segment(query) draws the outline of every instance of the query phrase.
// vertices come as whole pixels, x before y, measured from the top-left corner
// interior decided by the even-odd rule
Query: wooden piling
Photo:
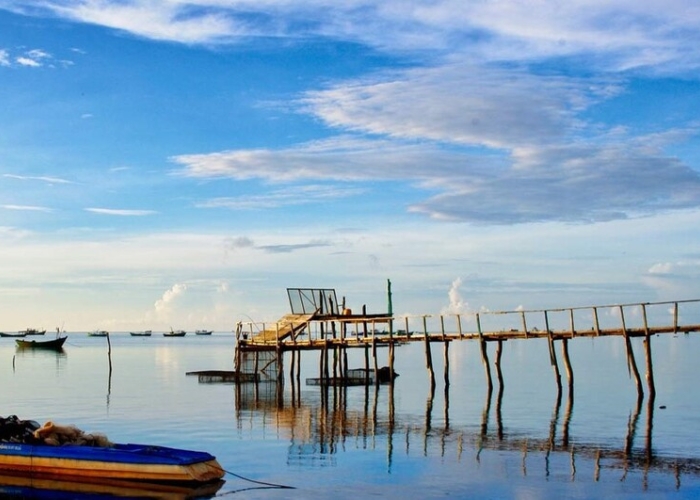
[[[444,340],[444,378],[445,389],[446,391],[450,384],[449,377],[449,346],[450,344],[448,340]]]
[[[435,385],[436,385],[434,372],[433,367],[432,358],[429,335],[427,329],[427,316],[422,316],[423,323],[424,343],[425,349],[426,363],[426,367],[428,371],[431,389],[434,391]]]
[[[562,341],[562,353],[566,372],[567,376],[568,386],[569,398],[573,398],[574,386],[574,376],[569,356],[568,347],[568,339],[564,338]]]
[[[646,306],[642,303],[642,308],[645,336],[644,342],[646,365],[646,376],[650,399],[653,400],[656,395],[654,378],[651,345],[651,337],[647,321]]]
[[[547,311],[544,311],[545,326],[547,334],[549,348],[550,358],[550,362],[553,368],[555,379],[557,385],[559,397],[561,397],[562,384],[561,383],[561,377],[555,350],[554,347],[554,341],[552,332],[549,327],[548,315]]]
[[[476,318],[477,330],[479,338],[480,347],[482,362],[485,371],[485,375],[487,380],[487,389],[489,394],[491,394],[493,390],[493,385],[491,373],[489,363],[488,354],[486,344],[481,327],[480,317],[479,313],[476,313]]]
[[[499,339],[497,342],[497,345],[495,355],[495,361],[494,363],[496,368],[498,383],[499,381],[499,397],[501,396],[504,388],[504,381],[502,373],[501,364],[502,350],[503,340]]]
[[[625,344],[627,355],[628,368],[634,377],[639,399],[644,397],[644,393],[643,388],[633,351],[630,338],[629,333],[626,327],[624,312],[623,306],[619,306],[623,333],[624,334]]]

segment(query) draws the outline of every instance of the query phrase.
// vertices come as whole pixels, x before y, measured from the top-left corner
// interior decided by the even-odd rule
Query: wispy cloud
[[[10,66],[11,64],[9,54],[7,50],[5,49],[0,49],[0,66]]]
[[[298,38],[321,36],[358,42],[388,51],[430,52],[448,56],[457,53],[474,61],[540,60],[544,58],[604,54],[604,58],[590,57],[590,62],[609,69],[658,68],[687,71],[700,65],[700,54],[690,48],[698,46],[700,9],[683,0],[655,1],[646,2],[574,0],[556,5],[510,0],[495,2],[466,2],[458,0],[420,0],[412,3],[409,9],[402,0],[371,1],[357,0],[338,2],[330,0],[291,1],[255,0],[186,0],[170,1],[48,0],[38,5],[33,0],[13,0],[5,8],[26,14],[50,13],[70,20],[104,26],[147,38],[185,43],[233,43],[253,36]]]
[[[257,248],[266,252],[273,253],[289,253],[297,251],[315,248],[332,246],[332,243],[325,241],[315,241],[317,240],[305,243],[293,244],[286,244],[264,245]]]
[[[51,212],[52,210],[50,208],[41,206],[16,205],[7,204],[0,206],[4,209],[8,210],[29,211]]]
[[[26,176],[11,174],[3,174],[3,177],[7,178],[20,180],[25,181],[41,181],[46,183],[55,184],[73,184],[73,182],[69,180],[61,178],[56,177],[42,176]]]
[[[146,216],[154,214],[158,212],[151,210],[144,210],[122,209],[95,208],[85,208],[84,210],[89,212],[106,215],[121,216]]]
[[[268,209],[294,205],[299,205],[324,202],[333,199],[338,199],[359,196],[366,192],[366,188],[356,187],[309,185],[293,186],[259,195],[248,195],[237,197],[216,198],[198,203],[194,206],[201,208],[251,209]]]

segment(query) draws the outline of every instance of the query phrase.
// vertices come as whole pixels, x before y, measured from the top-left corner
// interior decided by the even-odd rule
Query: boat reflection
[[[449,390],[445,390],[442,413],[435,418],[435,387],[428,391],[423,422],[417,422],[415,416],[405,417],[395,414],[393,386],[339,387],[320,387],[318,392],[304,393],[305,402],[293,379],[290,392],[277,383],[248,383],[235,385],[235,404],[238,422],[249,421],[252,415],[273,423],[290,439],[288,462],[311,467],[335,465],[335,454],[347,447],[351,441],[372,449],[384,438],[387,451],[387,468],[391,470],[394,454],[408,455],[418,449],[422,455],[438,453],[443,457],[453,456],[458,462],[471,454],[478,463],[483,450],[521,453],[521,474],[528,476],[528,462],[544,467],[543,476],[550,477],[550,460],[557,456],[559,465],[564,460],[569,462],[571,479],[576,479],[578,459],[595,467],[594,481],[599,481],[603,472],[611,473],[621,481],[626,481],[629,471],[635,471],[645,485],[650,471],[674,475],[679,488],[682,474],[700,475],[700,458],[656,455],[652,447],[654,398],[646,402],[645,437],[638,443],[639,422],[643,407],[643,399],[638,399],[630,414],[628,428],[621,447],[579,440],[570,434],[574,403],[573,391],[569,393],[566,404],[562,404],[561,392],[557,395],[548,427],[538,434],[508,433],[503,425],[502,405],[503,389],[487,392],[479,425],[460,428],[451,424],[449,412]],[[358,405],[358,391],[364,391],[364,405]],[[352,404],[348,405],[348,391],[352,394]]]
[[[45,499],[76,499],[129,498],[173,500],[213,498],[226,482],[222,480],[202,485],[190,486],[145,483],[128,481],[108,480],[98,483],[67,481],[52,479],[40,479],[11,475],[0,474],[0,497],[4,499],[26,499],[30,498]]]

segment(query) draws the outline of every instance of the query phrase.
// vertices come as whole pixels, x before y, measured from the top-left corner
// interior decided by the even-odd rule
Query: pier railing
[[[428,336],[431,340],[464,340],[475,339],[494,340],[516,338],[539,338],[551,336],[555,339],[612,335],[644,336],[648,334],[669,333],[686,333],[700,330],[700,298],[690,300],[634,303],[543,309],[521,309],[498,311],[483,310],[470,312],[395,315],[390,318],[345,319],[341,315],[331,319],[313,320],[240,323],[237,333],[238,340],[245,344],[263,346],[274,346],[281,342],[285,344],[312,345],[318,341],[323,342],[334,340],[351,344],[369,342],[373,337],[382,343],[388,340],[409,341]],[[288,331],[298,332],[290,337],[285,336]],[[268,332],[264,337],[260,332]]]
[[[236,366],[251,365],[246,353],[253,353],[253,366],[259,366],[257,352],[274,350],[278,378],[282,376],[283,353],[291,350],[293,367],[298,370],[298,354],[303,350],[321,350],[321,379],[329,379],[328,351],[357,347],[365,347],[366,370],[370,371],[368,351],[371,347],[376,380],[378,375],[377,346],[389,347],[389,372],[393,374],[394,346],[401,343],[421,342],[425,345],[426,365],[432,387],[436,384],[432,361],[431,343],[442,343],[444,347],[445,381],[448,382],[448,351],[451,341],[478,340],[489,392],[493,386],[487,343],[497,343],[494,363],[499,385],[503,385],[501,366],[502,342],[513,339],[547,338],[550,359],[559,393],[562,388],[561,375],[554,343],[560,344],[569,390],[573,391],[574,374],[569,358],[568,341],[580,337],[617,336],[624,338],[629,372],[634,376],[639,398],[645,395],[631,340],[638,337],[643,338],[647,387],[651,398],[655,397],[651,343],[651,335],[700,332],[700,299],[687,300],[615,304],[580,307],[500,311],[481,310],[472,312],[411,315],[325,315],[321,317],[310,315],[288,315],[281,321],[270,323],[238,323],[236,331]],[[342,367],[342,361],[333,367],[334,374],[346,374],[347,366]]]

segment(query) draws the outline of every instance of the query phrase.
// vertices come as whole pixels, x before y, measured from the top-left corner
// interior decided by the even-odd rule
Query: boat
[[[212,330],[208,330],[198,329],[200,330],[196,330],[195,333],[197,335],[210,335],[214,332]]]
[[[113,444],[109,447],[87,446],[68,444],[57,446],[42,444],[0,443],[0,471],[37,478],[49,478],[116,479],[120,480],[171,483],[204,483],[221,479],[224,475],[224,471],[213,456],[205,452],[178,449],[160,446],[137,444]]]
[[[145,330],[147,331],[131,332],[130,331],[130,335],[133,336],[145,336],[147,337],[152,335],[152,331],[150,330]]]
[[[18,333],[23,333],[26,335],[44,335],[46,332],[46,330],[40,330],[33,328],[27,328],[27,329],[19,331]]]
[[[183,337],[186,335],[186,331],[182,330],[171,330],[172,331],[163,333],[163,336],[168,337]]]
[[[104,337],[108,336],[109,333],[107,331],[101,330],[96,330],[94,331],[88,332],[88,336],[95,337]]]
[[[58,350],[62,350],[63,345],[68,337],[66,336],[60,337],[60,336],[50,340],[44,341],[40,341],[20,339],[16,339],[16,343],[19,348],[36,349]]]
[[[0,419],[0,473],[34,478],[89,480],[116,480],[179,484],[205,483],[220,480],[225,472],[214,457],[210,453],[154,445],[113,443],[101,434],[87,434],[73,426],[58,425],[49,420],[42,426],[32,420],[20,420],[14,415]]]
[[[27,333],[23,332],[12,333],[6,332],[0,332],[0,337],[25,337]]]
[[[15,414],[5,418],[0,417],[0,473],[37,479],[41,478],[83,481],[89,480],[98,481],[120,480],[175,484],[190,484],[205,483],[220,480],[225,472],[214,457],[209,453],[154,445],[113,443],[104,435],[97,433],[88,434],[73,426],[58,425],[50,420],[40,426],[35,420],[20,420]]]

